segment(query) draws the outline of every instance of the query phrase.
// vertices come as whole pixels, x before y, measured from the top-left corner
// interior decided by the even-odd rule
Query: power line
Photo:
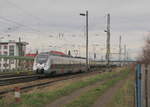
[[[41,23],[41,21],[43,22],[43,20],[42,21],[40,17],[35,16],[31,13],[28,11],[27,11],[14,3],[15,2],[10,2],[9,0],[5,0],[6,2],[18,9],[23,12],[29,16],[31,16],[37,20],[39,20],[40,22],[38,23]]]
[[[4,20],[5,22],[6,20],[5,24],[7,22],[12,23],[19,26],[19,27],[17,28],[22,27],[28,28],[36,32],[40,32],[40,31],[29,26],[22,24],[10,19],[0,16],[0,19]],[[31,13],[25,10],[19,6],[14,3],[9,1],[10,0],[4,0],[11,5],[19,10],[20,10],[29,16],[31,16],[35,19],[40,20],[39,24],[41,21],[41,19],[38,17],[36,17]],[[12,29],[14,28],[8,27]],[[43,22],[44,21],[42,21],[42,22]],[[4,22],[3,21],[3,23],[4,23]],[[11,26],[12,26],[12,25],[11,24]]]
[[[24,25],[12,20],[8,19],[9,18],[5,18],[1,16],[0,15],[0,19],[5,20],[5,21],[13,23],[20,26],[24,26]]]
[[[0,19],[4,20],[8,22],[13,23],[19,26],[25,27],[31,29],[36,32],[40,32],[40,31],[26,25],[22,24],[10,19],[2,17],[1,15],[0,18]]]
[[[5,29],[9,31],[13,29],[14,31],[14,29],[18,29],[19,28],[18,25],[14,25],[10,24],[11,23],[7,21],[7,23],[5,20],[5,22],[1,20],[0,19],[0,23],[4,24],[3,25],[3,28],[7,28]],[[4,30],[4,32],[5,32],[5,31]]]

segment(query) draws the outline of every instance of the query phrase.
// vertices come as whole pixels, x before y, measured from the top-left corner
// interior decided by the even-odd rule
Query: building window
[[[4,55],[8,55],[8,52],[6,51],[4,51]]]
[[[8,64],[6,63],[3,64],[4,67],[8,67]]]
[[[10,45],[9,48],[9,54],[10,56],[14,56],[14,45]]]
[[[9,61],[11,62],[9,63],[14,64],[14,60],[13,59]]]
[[[6,45],[4,45],[4,49],[7,49],[9,47]]]

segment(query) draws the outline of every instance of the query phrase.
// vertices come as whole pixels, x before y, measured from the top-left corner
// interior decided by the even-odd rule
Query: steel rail
[[[69,80],[70,79],[83,77],[88,75],[97,74],[101,72],[88,72],[86,73],[79,73],[75,75],[60,76],[52,78],[48,81],[47,82],[32,84],[34,85],[29,85],[21,87],[20,88],[21,91],[23,92],[31,89],[37,87],[35,88],[39,88],[49,86],[53,84],[51,83],[59,82],[60,81]],[[4,95],[10,92],[14,92],[14,89],[7,89],[9,90],[4,90],[0,91],[0,98],[4,97]]]
[[[31,75],[27,76],[23,76],[13,77],[9,78],[11,77],[7,78],[1,78],[0,81],[0,86],[8,85],[13,84],[19,83],[32,81],[35,80],[42,78],[46,77],[44,76],[46,75]]]
[[[16,73],[14,74],[10,73],[8,74],[0,74],[0,79],[3,78],[15,77],[22,76],[35,75],[34,73],[29,73],[31,74],[27,73],[18,73],[20,74]]]

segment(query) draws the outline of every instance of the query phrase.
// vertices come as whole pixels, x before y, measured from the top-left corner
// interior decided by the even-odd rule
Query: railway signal
[[[21,101],[20,96],[20,88],[19,87],[15,87],[14,90],[15,90],[14,95],[15,95],[15,99],[16,103],[20,102]]]

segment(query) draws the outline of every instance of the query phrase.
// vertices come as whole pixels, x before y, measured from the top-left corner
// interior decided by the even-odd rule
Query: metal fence
[[[150,107],[150,65],[141,64],[137,64],[136,67],[136,86],[135,89],[136,87],[135,91],[136,89],[135,93],[136,92],[135,96],[136,94],[136,107]]]
[[[35,58],[27,57],[13,56],[0,56],[0,72],[5,72],[20,71],[28,71],[32,70],[33,64],[33,59]]]

